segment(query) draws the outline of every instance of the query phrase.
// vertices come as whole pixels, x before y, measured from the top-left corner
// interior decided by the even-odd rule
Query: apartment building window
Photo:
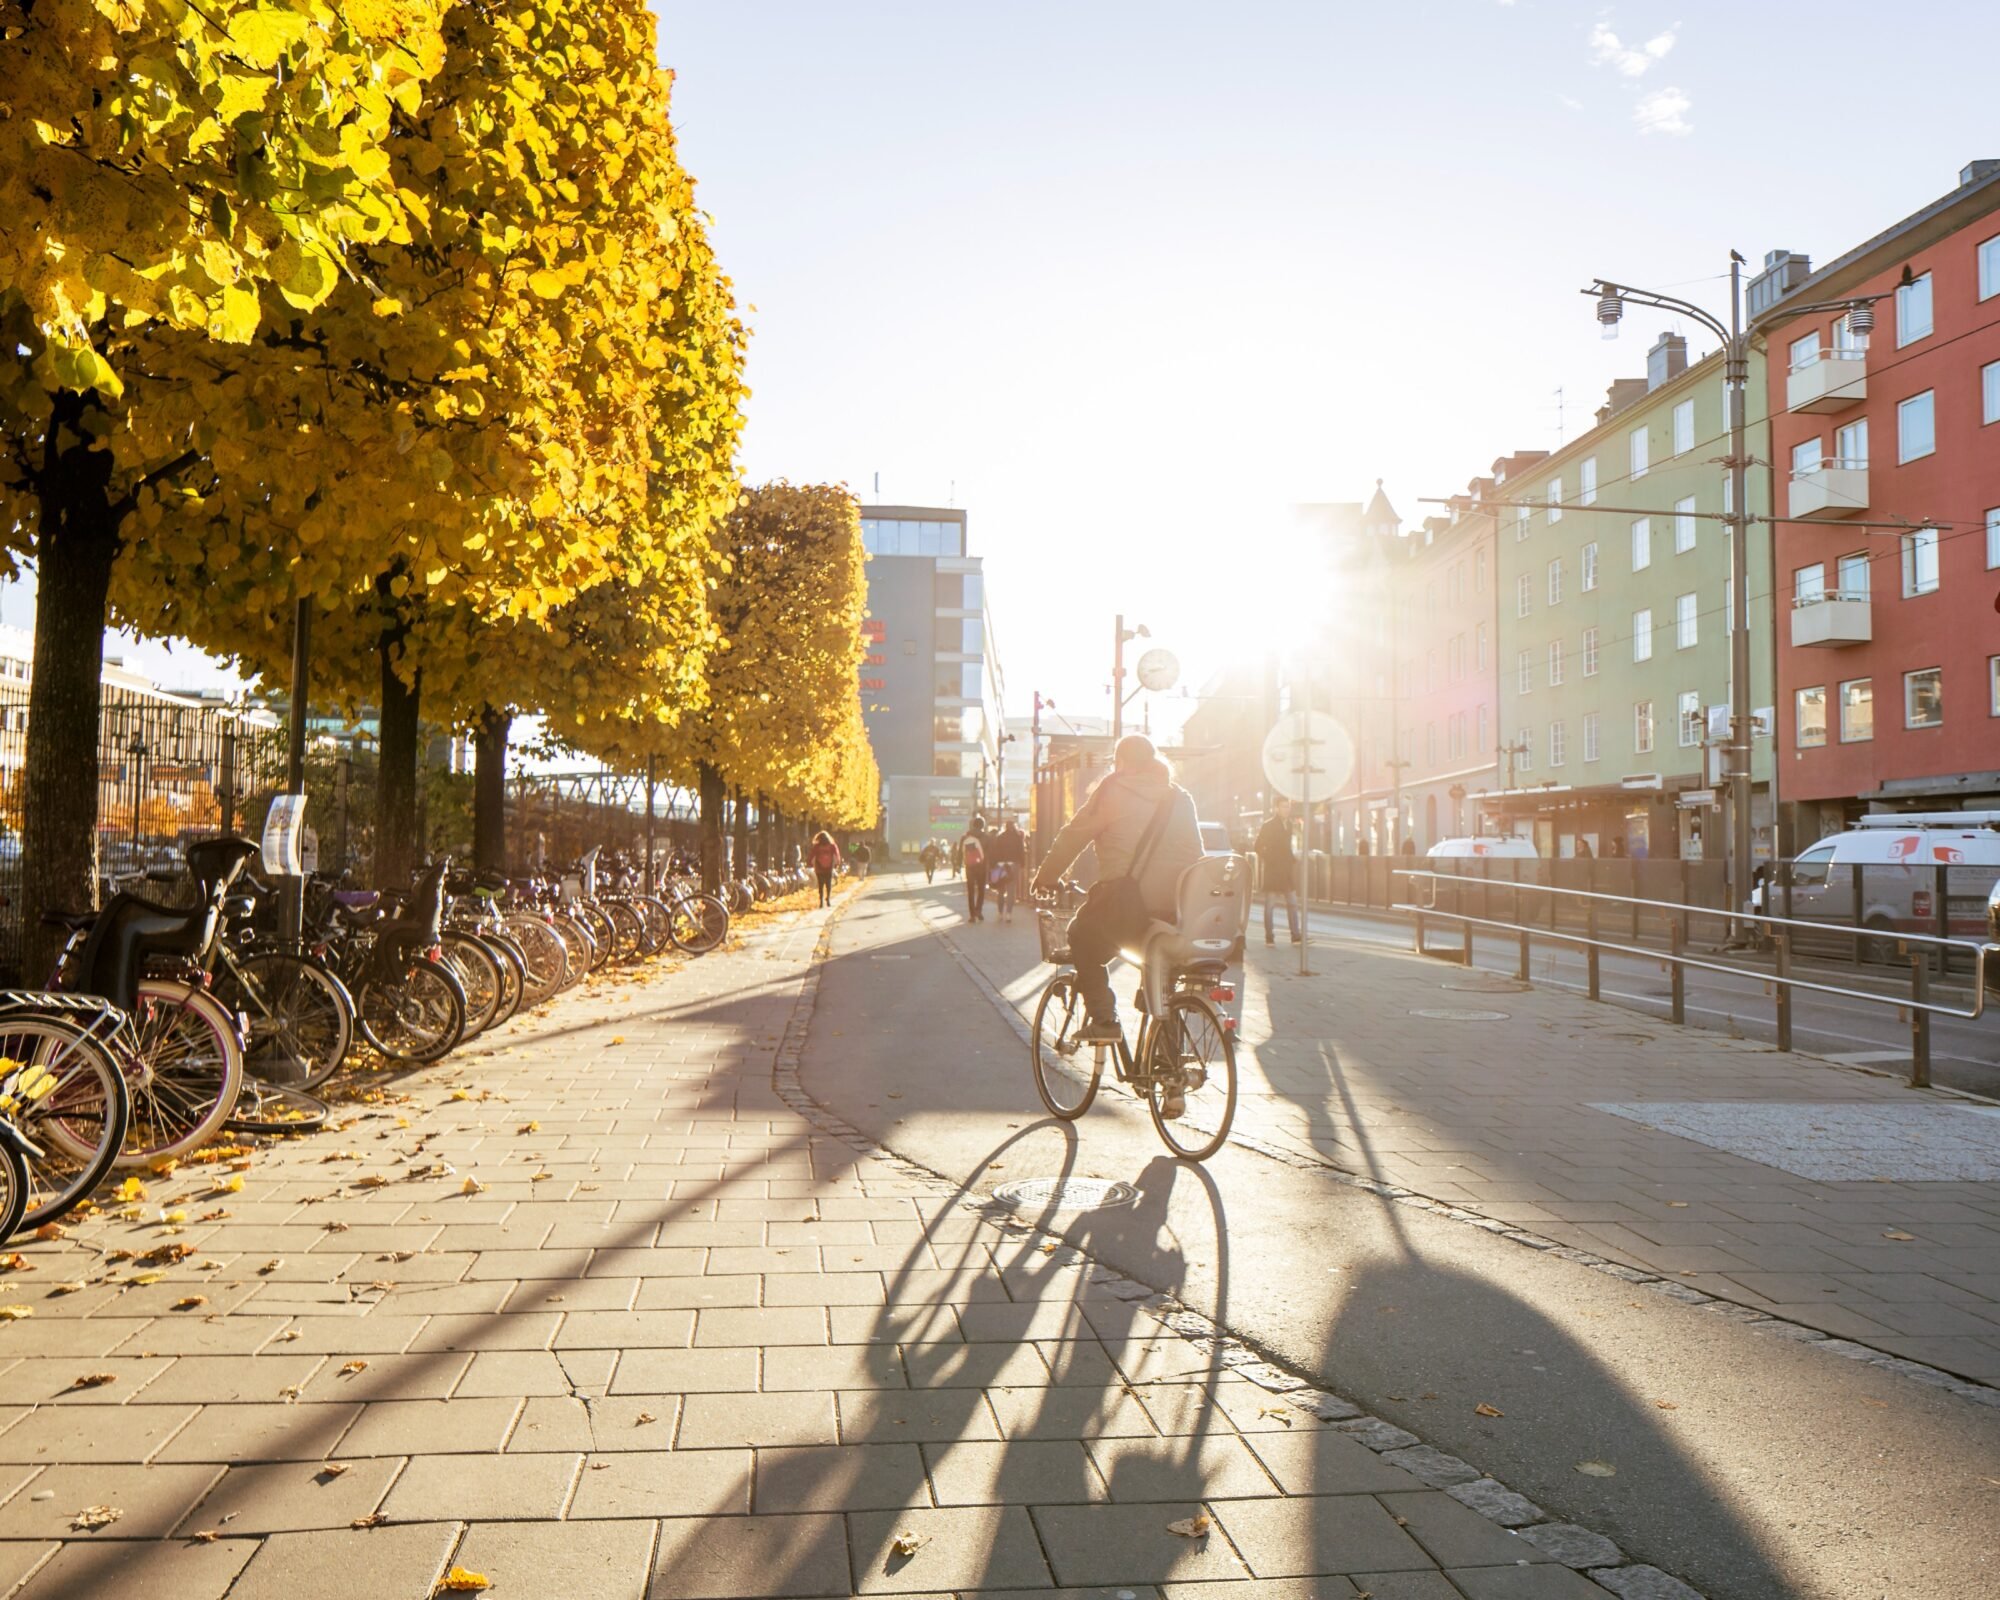
[[[1691,592],[1677,596],[1675,606],[1676,636],[1676,647],[1683,650],[1693,648],[1698,642],[1698,607],[1696,594]]]
[[[1676,501],[1675,506],[1674,550],[1676,554],[1686,553],[1694,549],[1696,544],[1696,499],[1692,495]]]
[[[1596,626],[1584,629],[1582,641],[1582,673],[1584,677],[1592,677],[1598,674],[1599,635]]]
[[[1835,435],[1836,466],[1859,469],[1867,467],[1869,458],[1869,435],[1866,417],[1838,428]]]
[[[1870,599],[1871,582],[1870,577],[1871,557],[1865,553],[1853,553],[1839,558],[1837,565],[1837,591],[1843,599],[1864,600]]]
[[[1895,310],[1898,347],[1904,346],[1933,332],[1932,275],[1927,271],[1908,284],[1900,285],[1895,292]]]
[[[2000,568],[2000,506],[1987,509],[1985,516],[1986,546],[1986,566],[1989,570]]]
[[[1562,640],[1551,640],[1548,646],[1548,680],[1551,686],[1558,686],[1564,681],[1564,648]]]
[[[1529,536],[1531,511],[1528,506],[1522,505],[1515,508],[1515,535],[1517,542],[1525,541]]]
[[[1437,651],[1433,648],[1427,650],[1425,656],[1424,687],[1426,693],[1433,692],[1437,685]]]
[[[1821,439],[1816,436],[1793,445],[1791,456],[1792,477],[1798,478],[1819,470],[1823,460],[1823,447]]]
[[[1517,694],[1525,695],[1532,691],[1532,672],[1531,653],[1525,649],[1517,653]]]
[[[1447,673],[1449,682],[1456,684],[1464,675],[1465,639],[1464,634],[1455,635],[1448,641],[1447,652]]]
[[[1649,469],[1649,434],[1645,427],[1633,429],[1629,435],[1630,477],[1634,480],[1644,477]]]
[[[1526,573],[1518,575],[1516,594],[1517,617],[1525,617],[1530,614],[1532,602],[1532,587],[1530,578]]]
[[[1425,739],[1425,756],[1426,766],[1434,768],[1437,763],[1436,725],[1434,721],[1426,722]]]
[[[1824,746],[1827,738],[1826,695],[1824,685],[1796,690],[1795,703],[1795,743],[1800,748],[1814,748]]]
[[[1582,462],[1579,469],[1580,477],[1579,499],[1581,504],[1588,505],[1594,503],[1597,497],[1597,463],[1594,457]]]
[[[2000,654],[1989,658],[1989,715],[2000,718]]]
[[[1675,405],[1672,414],[1673,452],[1677,457],[1694,449],[1694,403],[1691,398]]]
[[[1596,762],[1600,757],[1599,713],[1592,711],[1584,714],[1582,721],[1582,758],[1585,763]]]
[[[1548,508],[1547,521],[1552,525],[1560,521],[1563,514],[1562,506],[1563,492],[1562,479],[1558,477],[1549,483],[1546,495]]]
[[[1483,674],[1487,667],[1489,635],[1488,624],[1482,622],[1477,625],[1475,636],[1476,670]]]
[[[1793,341],[1789,344],[1789,366],[1793,372],[1815,365],[1821,357],[1821,342],[1819,332],[1815,331]]]
[[[1902,564],[1902,592],[1905,599],[1935,592],[1939,585],[1938,532],[1935,528],[1921,528],[1901,536]]]
[[[1554,767],[1563,767],[1566,762],[1566,724],[1558,719],[1550,724],[1548,732],[1549,766]]]
[[[1905,726],[1911,730],[1941,726],[1943,720],[1942,705],[1941,668],[1933,667],[1903,674],[1905,701]]]
[[[1897,408],[1899,465],[1934,454],[1936,446],[1934,392],[1928,390],[1900,402]]]
[[[1477,753],[1484,755],[1488,748],[1489,732],[1489,707],[1483,703],[1477,707]]]
[[[1699,691],[1686,691],[1679,696],[1677,704],[1678,745],[1683,748],[1700,746],[1703,730],[1703,721]]]
[[[1487,551],[1482,548],[1475,552],[1474,563],[1474,595],[1482,595],[1486,592],[1487,580]]]
[[[1547,565],[1547,584],[1548,602],[1551,606],[1561,604],[1563,597],[1563,560],[1559,557],[1550,561]]]
[[[1840,739],[1842,743],[1870,741],[1873,735],[1872,679],[1846,680],[1839,685],[1840,711]]]
[[[1654,732],[1653,703],[1649,700],[1636,703],[1634,707],[1634,754],[1649,754],[1653,751]]]
[[[1981,370],[1982,398],[1982,426],[2000,421],[2000,360],[1986,364]]]
[[[1642,662],[1652,659],[1652,613],[1648,607],[1632,614],[1632,645],[1634,662]]]
[[[1979,244],[1976,254],[1977,263],[1978,297],[1982,301],[2000,293],[2000,234]]]
[[[1804,606],[1813,604],[1825,599],[1825,563],[1815,563],[1795,569],[1794,578],[1794,606]]]
[[[1640,518],[1631,524],[1631,540],[1632,570],[1636,572],[1648,568],[1651,562],[1651,531],[1649,518]]]
[[[1598,544],[1594,541],[1583,546],[1581,554],[1581,588],[1583,592],[1593,592],[1598,586]]]
[[[1525,773],[1534,767],[1535,736],[1531,726],[1522,726],[1516,741],[1516,771]]]

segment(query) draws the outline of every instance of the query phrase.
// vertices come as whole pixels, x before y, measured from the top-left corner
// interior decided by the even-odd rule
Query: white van
[[[1431,846],[1426,853],[1428,857],[1437,858],[1538,859],[1538,852],[1532,840],[1511,836],[1472,836],[1444,839]]]
[[[1987,933],[1987,902],[2000,880],[2000,811],[1884,814],[1864,817],[1849,831],[1821,840],[1800,853],[1791,864],[1790,915],[1796,919],[1865,926],[1883,932],[1937,933],[1939,868],[1943,869],[1947,924],[1952,937],[1984,938]],[[1779,886],[1773,897],[1772,914],[1785,915],[1785,891]],[[1860,914],[1856,916],[1854,867],[1862,867]]]

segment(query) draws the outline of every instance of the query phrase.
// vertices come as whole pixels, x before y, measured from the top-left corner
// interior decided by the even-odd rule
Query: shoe
[[[1087,1019],[1078,1036],[1082,1042],[1114,1042],[1123,1038],[1122,1025],[1115,1013],[1105,1017]]]

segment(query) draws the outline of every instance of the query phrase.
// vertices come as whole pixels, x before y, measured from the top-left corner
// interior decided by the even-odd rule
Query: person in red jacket
[[[821,830],[815,835],[808,852],[809,863],[815,874],[819,895],[818,904],[822,907],[830,905],[831,888],[835,871],[841,859],[839,846],[827,831]]]

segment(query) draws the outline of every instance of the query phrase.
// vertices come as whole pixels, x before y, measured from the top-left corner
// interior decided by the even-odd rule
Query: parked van
[[[1937,933],[1937,897],[1942,869],[1947,929],[1955,937],[1986,938],[1988,900],[2000,883],[2000,811],[1959,811],[1955,812],[1886,814],[1861,818],[1854,829],[1819,841],[1802,852],[1790,863],[1790,914],[1794,919],[1865,926],[1886,933]],[[1772,896],[1772,915],[1786,915],[1786,892],[1781,883]],[[1861,868],[1859,914],[1856,901],[1855,867]],[[1762,888],[1753,898],[1762,910]]]
[[[1538,852],[1532,840],[1511,836],[1472,836],[1440,840],[1426,851],[1427,857],[1438,858],[1538,859]]]

